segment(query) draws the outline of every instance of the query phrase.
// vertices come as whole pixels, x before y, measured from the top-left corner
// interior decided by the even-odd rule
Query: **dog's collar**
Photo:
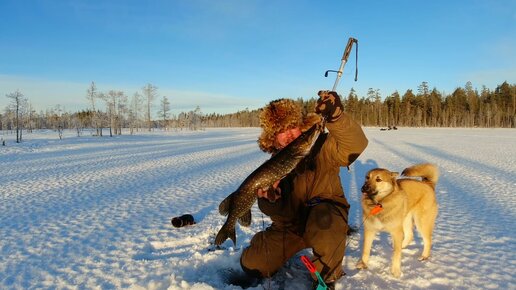
[[[370,214],[371,215],[376,215],[383,210],[383,206],[379,203],[376,203],[374,207],[371,209]]]
[[[380,212],[383,210],[383,207],[381,203],[376,201],[374,198],[377,194],[378,196],[378,192],[371,194],[363,192],[363,195],[369,199],[370,200],[371,200],[374,205],[369,214],[369,216],[378,214]]]

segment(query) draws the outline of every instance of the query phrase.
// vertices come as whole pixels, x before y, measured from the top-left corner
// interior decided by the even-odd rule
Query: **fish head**
[[[315,143],[319,136],[324,130],[324,126],[323,122],[315,124],[306,131],[304,132],[288,145],[285,149],[293,152],[297,155],[301,155],[304,156],[308,155],[311,149]]]

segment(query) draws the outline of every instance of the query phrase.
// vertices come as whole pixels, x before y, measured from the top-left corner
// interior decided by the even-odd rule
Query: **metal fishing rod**
[[[333,70],[327,70],[324,75],[327,77],[329,72],[335,72],[338,74],[337,75],[332,91],[336,91],[338,84],[343,73],[344,67],[347,62],[348,59],[354,42],[355,44],[356,42],[356,66],[355,77],[355,81],[357,81],[358,71],[357,63],[358,59],[358,40],[354,38],[350,37],[347,44],[342,57],[341,62],[340,68],[337,71]]]

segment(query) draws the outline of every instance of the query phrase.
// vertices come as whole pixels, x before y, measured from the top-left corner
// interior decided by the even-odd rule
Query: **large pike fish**
[[[308,155],[323,129],[323,124],[315,124],[309,129],[294,140],[284,148],[260,166],[249,175],[238,188],[237,190],[223,200],[219,206],[219,211],[221,215],[228,216],[226,221],[218,233],[215,239],[215,244],[220,245],[229,237],[236,246],[236,238],[235,227],[237,219],[242,226],[249,226],[251,223],[251,208],[257,198],[257,190],[272,188],[274,182],[281,179],[294,170],[299,163]]]

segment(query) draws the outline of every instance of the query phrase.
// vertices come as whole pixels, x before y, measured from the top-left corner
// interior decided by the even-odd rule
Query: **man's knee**
[[[306,247],[303,238],[291,232],[274,230],[270,229],[270,230],[259,232],[251,239],[250,246],[243,250],[240,262],[243,270],[251,275],[257,275],[259,272],[262,277],[270,277],[279,270],[290,257],[300,250]]]
[[[264,276],[260,270],[251,267],[256,267],[256,265],[250,265],[247,260],[246,261],[243,254],[240,259],[240,264],[243,271],[248,275],[252,277],[259,278],[263,278]]]
[[[252,248],[248,247],[248,248],[244,249],[242,254],[240,260],[241,267],[244,272],[253,277],[259,278],[268,277],[272,276],[275,272],[275,269],[271,269],[264,259],[264,255],[254,252]]]
[[[347,226],[347,211],[343,209],[338,205],[331,202],[323,202],[311,208],[308,218],[307,223],[308,224],[316,228],[324,230],[331,228],[332,226],[346,224]]]
[[[257,233],[251,240],[249,246],[243,250],[240,260],[241,267],[247,274],[256,277],[269,277],[273,275],[279,267],[276,267],[276,257],[273,258],[268,247],[274,240],[272,236],[272,232],[263,231]]]
[[[348,228],[347,219],[336,206],[328,202],[324,202],[312,208],[308,217],[305,230],[304,239],[312,248],[314,244],[327,243],[331,243],[335,240],[340,240],[341,233],[345,238]]]
[[[330,228],[332,224],[333,220],[332,211],[333,209],[331,204],[327,203],[322,203],[321,205],[315,206],[310,214],[311,221],[311,225],[320,230],[326,230]]]

